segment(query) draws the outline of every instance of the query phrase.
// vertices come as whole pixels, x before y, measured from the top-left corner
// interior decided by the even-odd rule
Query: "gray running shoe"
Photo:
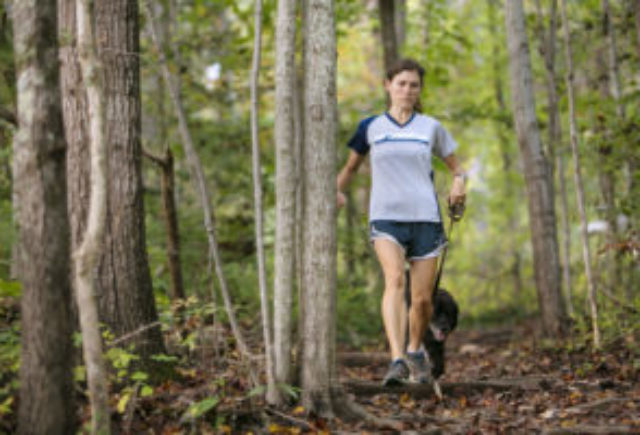
[[[387,386],[395,386],[403,384],[405,380],[407,380],[409,376],[409,368],[405,360],[401,359],[397,359],[390,364],[388,371],[383,380],[382,385],[386,387]]]
[[[407,361],[410,371],[410,379],[412,382],[423,383],[429,383],[433,382],[431,371],[432,370],[431,363],[427,354],[423,349],[416,352],[407,352]]]

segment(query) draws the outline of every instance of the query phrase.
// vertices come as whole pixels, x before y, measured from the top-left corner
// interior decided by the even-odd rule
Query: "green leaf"
[[[185,416],[191,419],[196,419],[200,417],[216,406],[220,401],[220,397],[214,396],[195,403],[190,406],[185,413]]]
[[[151,356],[151,359],[158,362],[177,362],[179,358],[175,356],[164,354],[157,354]]]
[[[253,397],[258,395],[262,395],[264,394],[266,390],[266,386],[264,385],[258,385],[248,392],[247,397]]]
[[[141,389],[140,394],[141,397],[147,397],[152,395],[153,393],[153,389],[152,387],[148,385],[144,385]]]
[[[135,381],[145,381],[147,380],[149,376],[145,372],[137,371],[132,374],[131,379]]]
[[[131,391],[128,391],[122,395],[117,404],[117,411],[121,414],[125,412],[126,408],[127,405],[130,399],[132,394]]]

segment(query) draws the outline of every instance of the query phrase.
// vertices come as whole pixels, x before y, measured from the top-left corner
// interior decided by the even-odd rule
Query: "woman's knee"
[[[411,305],[416,309],[422,312],[431,313],[432,309],[432,299],[430,294],[423,292],[414,292],[412,294]]]
[[[385,274],[385,291],[404,291],[405,283],[405,276],[404,271],[400,270],[397,271],[387,271]]]

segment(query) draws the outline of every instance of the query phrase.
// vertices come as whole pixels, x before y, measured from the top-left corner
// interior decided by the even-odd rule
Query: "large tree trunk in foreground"
[[[97,293],[100,318],[117,337],[158,321],[146,252],[141,172],[139,47],[137,3],[133,0],[116,0],[107,2],[96,2],[94,11],[99,55],[104,66],[107,162],[109,177],[107,189],[107,215],[103,250],[98,263]],[[86,226],[89,197],[89,151],[87,147],[87,104],[80,74],[75,44],[72,38],[75,30],[75,9],[72,0],[60,0],[60,37],[66,44],[61,51],[63,103],[66,135],[69,146],[68,164],[69,204],[73,248],[78,248]],[[151,354],[165,352],[159,326],[132,335],[132,339],[145,362]]]
[[[276,217],[274,299],[274,362],[276,383],[291,384],[292,317],[294,278],[295,243],[296,189],[294,126],[294,89],[296,77],[295,63],[296,0],[279,0],[276,33],[275,117],[274,136],[276,151]]]
[[[332,414],[331,385],[335,380],[335,354],[336,240],[335,226],[336,212],[336,188],[335,184],[336,158],[336,120],[335,116],[336,94],[335,82],[336,68],[336,47],[332,0],[310,0],[305,24],[307,28],[305,47],[305,137],[307,141],[304,153],[305,176],[304,237],[303,272],[303,283],[305,295],[304,344],[302,388],[302,401],[305,408],[321,414]]]
[[[513,106],[516,129],[525,170],[525,179],[527,190],[529,215],[534,258],[535,279],[544,332],[549,336],[562,336],[566,333],[567,325],[564,302],[561,295],[560,274],[552,177],[548,162],[542,152],[540,135],[535,113],[535,104],[529,51],[522,0],[513,0],[505,3],[506,11],[506,22]]]
[[[65,148],[60,102],[58,50],[57,39],[50,36],[56,34],[56,0],[22,0],[14,4],[14,46],[17,71],[17,86],[19,130],[15,133],[13,154],[14,196],[21,199],[15,213],[21,249],[18,261],[24,266],[18,268],[22,288],[20,390],[18,421],[19,432],[25,434],[63,434],[75,432],[74,394],[72,380],[72,319],[70,314],[71,298],[69,275],[69,227],[66,207]]]

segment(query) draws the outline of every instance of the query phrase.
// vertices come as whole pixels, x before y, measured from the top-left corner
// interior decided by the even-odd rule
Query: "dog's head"
[[[433,313],[429,327],[435,339],[442,342],[447,338],[448,334],[454,330],[457,325],[458,313],[458,306],[450,293],[443,288],[439,288],[436,292],[435,296]]]

